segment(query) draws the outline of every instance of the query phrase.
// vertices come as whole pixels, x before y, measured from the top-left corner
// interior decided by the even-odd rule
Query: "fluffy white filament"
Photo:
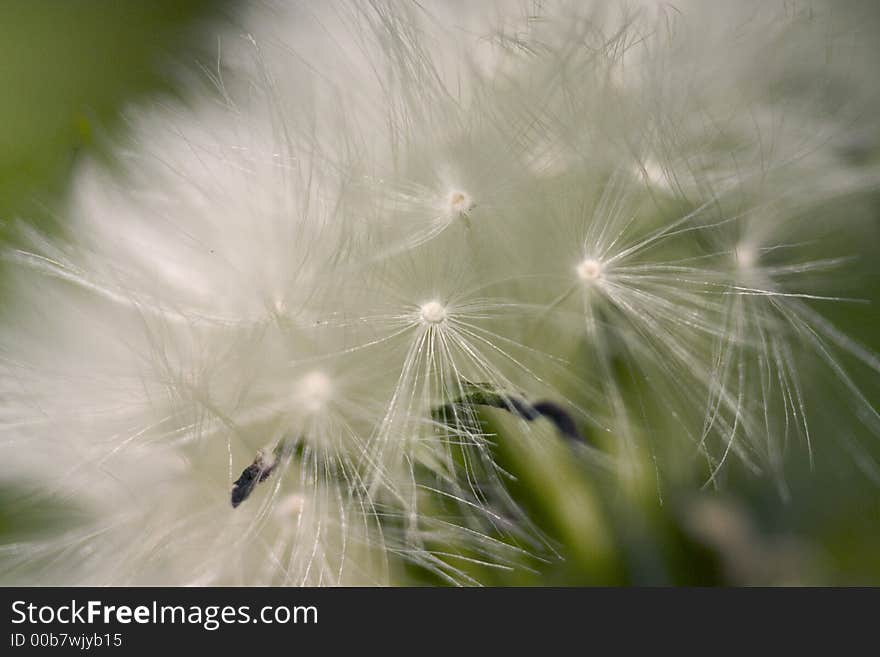
[[[807,357],[830,372],[872,429],[880,427],[877,409],[854,383],[838,354],[879,375],[880,359],[833,326],[812,302],[841,301],[844,294],[813,289],[811,275],[843,267],[847,253],[817,253],[806,244],[824,231],[810,212],[830,200],[877,184],[877,168],[848,166],[832,147],[849,110],[827,110],[811,91],[776,92],[791,77],[834,79],[842,73],[816,55],[816,23],[752,6],[719,17],[694,2],[674,13],[648,1],[627,9],[605,2],[407,4],[343,2],[271,4],[254,12],[248,38],[224,37],[221,68],[188,108],[153,108],[136,114],[119,175],[92,161],[79,170],[65,239],[22,229],[23,246],[5,251],[11,306],[0,325],[0,426],[3,471],[26,476],[83,510],[89,520],[49,540],[5,548],[3,575],[11,581],[89,584],[379,584],[393,581],[406,561],[450,583],[474,583],[467,563],[514,568],[527,550],[546,547],[509,493],[494,451],[502,437],[487,429],[473,390],[492,391],[495,417],[506,415],[525,437],[543,435],[505,399],[551,398],[575,418],[621,478],[675,476],[679,463],[697,460],[700,482],[714,485],[733,456],[751,469],[779,475],[789,434],[814,448],[799,360]],[[235,510],[229,503],[232,485],[251,463],[262,478]],[[835,217],[836,231],[861,230],[857,218]]]

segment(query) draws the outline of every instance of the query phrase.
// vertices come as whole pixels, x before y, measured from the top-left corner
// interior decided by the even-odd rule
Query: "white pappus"
[[[731,459],[783,481],[786,444],[796,434],[811,451],[810,406],[798,362],[805,357],[829,369],[872,431],[880,432],[879,413],[848,372],[850,364],[880,375],[879,358],[838,329],[812,303],[845,302],[832,276],[850,260],[832,239],[817,256],[823,212],[838,198],[877,188],[880,163],[846,158],[854,117],[879,99],[859,93],[860,55],[827,6],[802,14],[793,3],[772,11],[749,2],[716,17],[698,3],[508,2],[414,4],[340,1],[253,4],[246,36],[222,35],[218,66],[187,103],[132,110],[129,136],[118,149],[122,172],[88,161],[78,170],[63,237],[21,228],[19,244],[4,251],[4,290],[10,302],[0,319],[0,433],[3,469],[82,510],[83,521],[49,539],[3,546],[1,575],[7,582],[93,584],[383,584],[401,582],[408,563],[449,584],[477,584],[467,564],[512,569],[554,550],[507,489],[511,477],[496,455],[504,434],[492,420],[503,415],[525,439],[546,440],[549,425],[574,458],[601,464],[626,480],[678,478],[686,462],[699,483],[718,485]],[[834,231],[871,232],[861,216],[836,215]],[[830,61],[815,54],[817,33],[843,55]],[[853,90],[848,102],[829,103],[821,93],[831,87]],[[785,65],[764,66],[768,52],[777,53]]]

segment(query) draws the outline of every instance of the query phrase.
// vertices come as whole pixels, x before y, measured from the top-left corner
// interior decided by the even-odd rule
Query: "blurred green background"
[[[194,61],[216,59],[216,44],[211,27],[228,19],[228,3],[215,0],[1,0],[0,5],[0,203],[0,224],[8,228],[11,218],[22,217],[32,222],[50,222],[59,199],[63,196],[74,161],[82,149],[98,149],[113,133],[122,128],[119,111],[126,105],[156,94],[176,93],[174,70],[192,69]]]
[[[880,584],[880,484],[858,469],[838,431],[852,432],[854,423],[833,413],[852,413],[828,380],[826,388],[818,381],[809,403],[835,411],[819,415],[813,426],[816,467],[811,471],[805,451],[792,450],[786,478],[791,496],[785,500],[774,483],[731,467],[722,492],[668,491],[661,503],[653,489],[622,492],[575,454],[561,473],[556,460],[501,454],[506,466],[520,478],[513,492],[563,558],[533,563],[535,571],[499,572],[472,567],[473,574],[488,584]],[[65,0],[1,0],[0,5],[0,240],[14,240],[17,220],[54,232],[63,227],[62,203],[75,162],[84,151],[110,158],[112,136],[126,129],[121,113],[127,105],[179,93],[182,71],[216,59],[216,29],[234,19],[232,3],[215,0]],[[853,284],[872,304],[839,306],[830,319],[876,352],[880,349],[880,270],[875,255],[880,239],[880,193],[868,189],[847,208],[836,204],[826,212],[868,212],[872,235],[853,236],[853,251],[862,255],[853,275]],[[0,544],[54,531],[75,519],[73,509],[41,503],[30,494],[26,482],[0,481]],[[865,432],[847,435],[880,461],[877,437]],[[859,382],[876,391],[876,383],[861,369]],[[412,582],[432,582],[427,574],[411,570]],[[489,420],[504,422],[496,413]]]

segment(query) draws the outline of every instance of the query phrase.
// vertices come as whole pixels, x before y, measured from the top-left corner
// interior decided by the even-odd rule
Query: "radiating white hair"
[[[859,114],[875,102],[860,51],[826,8],[734,3],[485,2],[416,3],[331,1],[253,4],[246,36],[223,35],[218,66],[187,104],[131,111],[131,136],[119,148],[122,173],[88,161],[78,171],[63,238],[22,229],[22,246],[5,251],[9,306],[0,324],[0,466],[83,510],[86,520],[50,539],[5,546],[2,573],[7,581],[60,584],[377,584],[398,581],[403,563],[414,564],[451,583],[476,583],[468,564],[515,568],[529,551],[552,550],[507,490],[508,475],[495,456],[505,428],[532,441],[587,440],[567,457],[591,460],[625,479],[679,476],[683,462],[713,484],[733,455],[753,469],[779,476],[789,435],[813,449],[802,359],[826,366],[873,430],[880,428],[878,411],[854,383],[839,354],[878,375],[880,359],[833,326],[811,302],[843,300],[832,275],[848,261],[827,234],[864,230],[861,217],[819,215],[835,199],[876,187],[879,167],[843,156]]]

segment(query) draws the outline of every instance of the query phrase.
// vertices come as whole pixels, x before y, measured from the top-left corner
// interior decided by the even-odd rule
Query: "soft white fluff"
[[[121,174],[87,162],[78,173],[64,238],[23,232],[26,245],[6,252],[11,308],[3,313],[0,376],[1,467],[86,510],[90,520],[47,542],[5,547],[3,578],[31,583],[372,584],[393,581],[406,559],[453,583],[471,583],[467,561],[511,567],[526,549],[541,550],[541,540],[505,489],[506,477],[492,455],[498,436],[484,432],[475,406],[459,405],[441,422],[435,411],[466,396],[474,385],[527,400],[552,399],[569,411],[596,445],[570,454],[611,468],[625,479],[680,476],[683,463],[713,484],[731,458],[779,476],[789,433],[812,450],[808,407],[798,363],[804,357],[826,366],[875,430],[880,419],[837,358],[843,351],[879,374],[880,361],[831,325],[810,301],[841,300],[832,276],[848,254],[804,245],[829,233],[815,210],[838,196],[877,186],[877,167],[850,164],[839,152],[855,116],[874,100],[860,91],[859,52],[828,11],[734,3],[548,3],[288,2],[255,6],[247,36],[223,35],[214,85],[184,107],[151,108],[134,113]],[[272,455],[274,470],[237,509],[229,505],[231,483],[260,455]],[[832,231],[860,231],[858,220],[835,214]],[[515,430],[538,441],[541,423],[516,422]],[[849,100],[829,103],[830,88]]]

